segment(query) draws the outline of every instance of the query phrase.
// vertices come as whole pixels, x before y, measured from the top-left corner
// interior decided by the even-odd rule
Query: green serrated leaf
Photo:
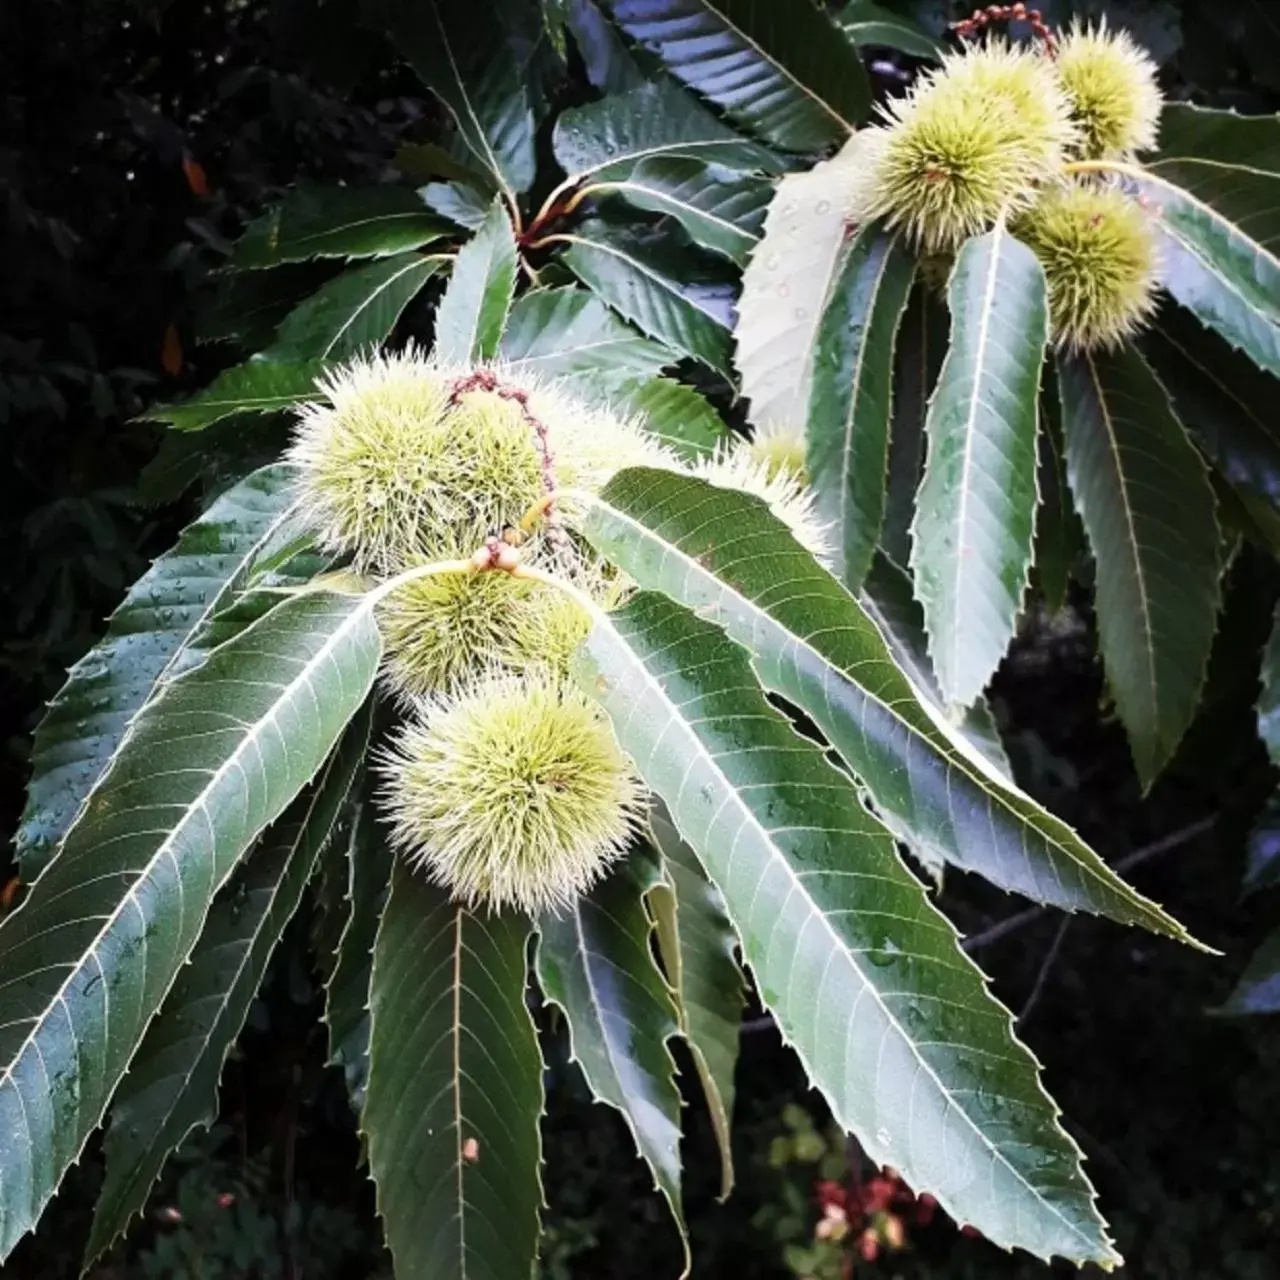
[[[141,417],[146,420],[163,422],[180,431],[200,430],[235,415],[271,413],[323,397],[316,384],[328,366],[322,361],[283,362],[255,357],[243,364],[224,371],[208,387],[179,403],[151,405]]]
[[[698,265],[665,241],[644,237],[633,229],[614,227],[596,219],[581,223],[573,233],[555,237],[568,245],[563,260],[570,270],[611,307],[647,335],[725,375],[730,375],[729,342],[735,289],[732,281]]]
[[[216,291],[208,303],[200,308],[195,318],[195,331],[198,342],[234,342],[243,349],[254,351],[263,349],[274,340],[277,325],[297,305],[332,277],[337,266],[332,260],[280,266],[272,270],[228,273],[217,280]]]
[[[514,293],[517,270],[517,250],[512,226],[500,198],[492,204],[483,225],[457,255],[450,282],[436,314],[434,355],[442,361],[464,365],[487,361],[497,352]]]
[[[1048,338],[1047,288],[1043,270],[1032,251],[1015,239],[1001,222],[989,233],[969,240],[959,252],[947,291],[952,320],[951,341],[926,420],[926,461],[911,535],[915,593],[923,608],[934,670],[948,705],[972,705],[1002,659],[1015,629],[1031,567],[1036,504],[1037,411],[1041,370]]]
[[[112,1103],[111,1122],[105,1141],[106,1175],[96,1206],[85,1262],[86,1270],[143,1209],[150,1189],[169,1154],[197,1127],[207,1127],[216,1117],[218,1083],[223,1063],[239,1034],[274,946],[299,904],[317,858],[328,837],[369,743],[370,715],[359,714],[317,777],[273,826],[214,903],[191,957],[148,1030]]]
[[[229,265],[237,269],[260,269],[322,257],[351,258],[396,255],[431,243],[446,233],[446,227],[422,203],[412,190],[396,186],[373,186],[320,188],[309,186],[299,188],[249,225],[233,251]]]
[[[854,591],[866,574],[879,539],[885,508],[895,337],[915,277],[916,263],[900,236],[871,227],[861,232],[849,247],[828,298],[818,329],[807,423],[807,469],[819,516],[828,523],[833,541],[832,569]]]
[[[634,40],[657,53],[671,73],[721,108],[727,115],[772,144],[794,152],[815,151],[847,138],[865,117],[870,105],[869,81],[854,46],[827,14],[808,0],[761,4],[753,0],[606,0],[615,22]]]
[[[583,530],[597,548],[648,590],[658,590],[716,620],[752,653],[762,683],[807,713],[870,793],[879,815],[904,840],[1012,891],[1070,910],[1086,910],[1189,940],[1179,924],[1117,877],[1071,829],[1012,787],[918,695],[893,661],[883,638],[856,600],[800,546],[761,500],[671,472],[636,468],[620,472],[594,501]]]
[[[379,824],[371,796],[366,796],[355,806],[342,848],[343,857],[345,922],[337,941],[333,968],[326,986],[325,1017],[329,1032],[329,1060],[343,1070],[349,1094],[358,1113],[361,1109],[367,1081],[370,1026],[370,990],[373,950],[392,870],[392,853],[383,827]]]
[[[34,1222],[97,1125],[144,1032],[199,937],[210,903],[250,845],[310,780],[371,688],[382,649],[371,608],[364,600],[316,592],[288,600],[171,684],[137,717],[55,857],[18,910],[0,924],[0,1163],[0,1258],[6,1255]]]
[[[892,839],[863,806],[852,783],[770,706],[754,680],[745,653],[718,629],[660,595],[644,592],[595,627],[580,658],[579,679],[607,709],[623,744],[722,893],[762,997],[842,1125],[855,1133],[874,1162],[893,1165],[915,1189],[931,1191],[949,1212],[999,1245],[1113,1266],[1118,1260],[1097,1214],[1077,1149],[1057,1124],[1055,1108],[1040,1085],[1032,1056],[1012,1037],[1011,1020],[957,944],[955,933],[896,855]]]
[[[750,421],[759,428],[795,429],[802,423],[810,398],[820,322],[847,249],[847,231],[844,210],[850,166],[857,163],[861,144],[855,142],[833,160],[822,162],[807,172],[783,177],[767,213],[763,235],[744,272],[735,333],[735,363],[749,407]]]
[[[461,182],[437,183],[427,183],[419,193],[427,206],[457,226],[473,231],[478,231],[487,217],[492,201],[492,193]]]
[[[948,340],[948,318],[944,307],[923,282],[917,282],[899,328],[895,354],[895,370],[885,515],[880,545],[897,564],[908,564],[910,555],[910,527],[914,517],[916,497],[923,472],[925,429],[929,397],[939,375]]]
[[[591,177],[602,179],[629,174],[639,162],[676,158],[696,160],[741,173],[777,173],[782,167],[776,155],[732,130],[677,85],[662,82],[644,84],[624,93],[613,93],[599,101],[566,110],[558,118],[553,135],[555,158],[575,182]]]
[[[644,427],[683,459],[690,460],[711,456],[729,437],[729,430],[711,403],[695,389],[667,378],[627,379],[610,387],[608,399],[615,410],[640,417]]]
[[[1041,429],[1039,443],[1038,472],[1041,503],[1037,514],[1034,559],[1037,583],[1049,613],[1058,613],[1066,604],[1070,579],[1084,547],[1084,534],[1069,491],[1060,413],[1060,399],[1051,365],[1040,397]]]
[[[22,879],[28,883],[42,870],[120,742],[126,728],[183,646],[242,583],[242,576],[292,509],[292,469],[277,464],[254,473],[219,499],[183,532],[173,550],[158,558],[126,596],[109,621],[106,637],[75,665],[35,733],[28,799],[15,840]]]
[[[362,1123],[381,1216],[398,1275],[528,1280],[536,1261],[541,1197],[539,1120],[543,1104],[541,1055],[526,1002],[526,949],[532,926],[519,916],[469,913],[397,858],[376,945],[371,994],[371,1064]]]
[[[758,242],[765,211],[772,194],[771,182],[692,159],[663,157],[644,159],[622,172],[617,165],[584,186],[583,193],[598,196],[617,195],[638,209],[673,218],[696,244],[741,265]]]
[[[837,15],[837,20],[856,45],[897,49],[912,56],[937,61],[941,59],[944,49],[924,28],[902,15],[871,0],[851,0]]]
[[[1177,415],[1224,478],[1239,491],[1263,498],[1280,511],[1280,434],[1274,416],[1276,381],[1185,313],[1171,309],[1161,316],[1159,328],[1143,336],[1142,350],[1171,397]]]
[[[338,361],[377,348],[387,339],[405,308],[428,280],[451,261],[444,255],[427,256],[409,252],[345,271],[291,311],[279,325],[276,340],[263,357],[288,363],[309,360]]]
[[[922,610],[913,595],[910,575],[882,552],[877,552],[858,596],[859,604],[880,631],[896,664],[909,679],[921,701],[929,700],[941,716],[944,711],[943,700],[930,664]],[[1003,784],[1012,785],[1012,772],[990,705],[984,696],[967,709],[953,729],[996,771]],[[921,859],[933,866],[939,862],[936,849],[916,844],[913,849]]]
[[[621,94],[646,84],[650,78],[639,64],[645,53],[628,48],[618,31],[603,14],[594,0],[567,0],[565,15],[566,23],[581,57],[588,82],[602,92],[611,95]]]
[[[731,1136],[735,1093],[734,1078],[739,1053],[741,1016],[746,1000],[746,984],[736,956],[738,942],[719,890],[711,883],[695,854],[679,836],[663,807],[655,804],[650,821],[652,838],[662,857],[666,883],[650,893],[649,902],[655,920],[661,954],[675,994],[681,1028],[702,1083],[721,1156],[722,1173],[720,1199],[727,1199],[735,1180]]]
[[[655,860],[638,849],[606,880],[561,913],[544,917],[538,924],[537,973],[545,997],[564,1011],[573,1059],[578,1062],[595,1098],[620,1112],[676,1221],[688,1259],[688,1243],[681,1202],[680,1097],[668,1041],[680,1031],[672,996],[649,948],[652,929],[644,898],[661,882],[661,871]]]
[[[1274,114],[1243,116],[1233,111],[1212,109],[1185,102],[1169,102],[1164,105],[1160,118],[1158,161],[1177,159],[1211,159],[1221,163],[1257,169],[1275,174],[1280,172],[1280,117]]]
[[[514,302],[499,350],[500,358],[513,369],[554,379],[604,373],[623,378],[654,374],[675,358],[667,348],[644,337],[585,289],[567,287],[528,292]]]
[[[479,164],[514,206],[515,195],[530,189],[536,173],[535,124],[527,78],[505,35],[509,28],[491,0],[423,0],[418,4],[394,6],[390,13],[390,30],[393,46],[452,114],[460,137]]]
[[[1262,368],[1280,376],[1280,175],[1207,159],[1177,158],[1157,161],[1146,170],[1113,165],[1157,211],[1161,245],[1161,284],[1184,306]]]
[[[1069,483],[1096,561],[1096,602],[1101,649],[1107,676],[1144,789],[1149,788],[1178,745],[1198,706],[1220,603],[1221,548],[1213,492],[1204,466],[1173,411],[1165,391],[1135,349],[1059,360],[1058,372]]]

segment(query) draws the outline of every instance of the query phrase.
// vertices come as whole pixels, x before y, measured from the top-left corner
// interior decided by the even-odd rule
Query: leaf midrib
[[[850,460],[853,452],[854,428],[862,393],[862,381],[870,346],[869,320],[857,354],[841,453],[839,524],[841,530],[846,529],[846,516],[851,494]],[[873,314],[878,304],[880,291],[899,237],[895,234],[882,246],[883,251],[875,277],[870,304],[867,309],[868,318]],[[888,405],[893,400],[890,395]]]
[[[634,665],[639,668],[644,683],[651,688],[668,712],[669,722],[681,729],[695,752],[719,780],[726,798],[711,821],[713,826],[726,804],[736,805],[749,825],[759,834],[774,860],[781,864],[792,886],[791,892],[798,894],[830,938],[836,952],[846,957],[849,966],[882,1014],[886,1022],[904,1043],[923,1074],[933,1081],[940,1094],[965,1122],[994,1161],[1005,1167],[1036,1201],[1047,1209],[1075,1236],[1085,1244],[1087,1253],[1094,1251],[1094,1242],[1055,1205],[1040,1194],[991,1141],[946,1087],[885,1003],[879,991],[860,967],[853,952],[832,926],[826,915],[817,905],[767,830],[748,806],[693,730],[682,721],[662,686],[645,663],[633,656]],[[955,935],[954,926],[925,899],[926,907]],[[726,895],[725,908],[739,937],[743,936]],[[803,1060],[805,1056],[798,1043],[792,1041],[797,1053]],[[676,815],[674,803],[671,808],[673,821]],[[633,653],[623,641],[626,653]],[[893,839],[886,829],[884,838]]]
[[[444,255],[434,256],[424,256],[414,255],[413,260],[377,286],[352,312],[343,324],[337,329],[319,356],[323,359],[328,358],[343,336],[350,330],[365,311],[381,298],[384,293],[411,272],[427,267],[433,269],[436,262],[443,260]]]
[[[971,487],[970,474],[972,467],[976,417],[981,402],[987,349],[989,342],[996,283],[998,279],[1002,242],[1008,231],[1002,220],[993,230],[988,273],[982,297],[982,310],[975,356],[975,369],[964,426],[963,461],[960,484],[960,501],[957,516],[957,547],[955,557],[954,598],[957,602],[963,599],[963,582],[965,562],[965,535],[968,519],[967,513]],[[957,617],[952,619],[952,682],[958,682],[961,665],[963,630]],[[954,359],[954,349],[948,352],[947,363]],[[946,372],[945,366],[938,381],[944,383]]]
[[[748,246],[758,242],[759,237],[742,229],[732,222],[687,201],[679,199],[661,187],[648,185],[631,179],[614,181],[604,180],[591,185],[586,189],[594,192],[607,191],[634,191],[677,208],[686,210],[699,219],[712,223],[723,231],[746,241]]]

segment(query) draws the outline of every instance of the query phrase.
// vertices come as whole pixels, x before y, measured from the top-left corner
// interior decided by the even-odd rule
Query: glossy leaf
[[[944,48],[919,25],[891,9],[870,0],[851,0],[837,15],[837,20],[856,45],[897,49],[912,56],[938,61]]]
[[[1223,164],[1217,160],[1180,158],[1155,162],[1147,170],[1121,168],[1139,193],[1157,208],[1161,243],[1161,281],[1174,298],[1265,370],[1280,376],[1280,175]]]
[[[223,372],[201,391],[181,402],[151,405],[142,416],[149,420],[167,423],[179,432],[200,430],[234,415],[272,413],[321,397],[316,380],[327,370],[324,362],[317,360],[289,362],[255,358]]]
[[[609,402],[616,411],[636,415],[649,432],[687,461],[709,456],[730,437],[724,421],[706,398],[693,388],[667,378],[629,379],[614,385],[608,397]]]
[[[909,679],[919,700],[930,702],[938,713],[944,713],[943,699],[930,663],[922,610],[913,595],[910,574],[879,551],[875,556],[858,595],[858,603],[880,631],[896,664]],[[991,707],[983,695],[965,711],[953,730],[994,769],[1003,783],[1012,786],[1012,772]],[[936,849],[926,845],[917,845],[914,850],[920,858],[934,865],[940,861]]]
[[[131,589],[110,619],[105,638],[74,666],[36,731],[32,755],[32,778],[16,841],[22,879],[29,883],[42,870],[119,744],[126,728],[179,650],[235,588],[264,545],[289,516],[293,502],[291,469],[277,464],[254,473],[226,493],[185,530],[172,550],[159,557]]]
[[[1229,998],[1216,1012],[1226,1015],[1274,1014],[1280,1011],[1280,930],[1276,930],[1262,944],[1253,956]]]
[[[1180,741],[1197,709],[1220,604],[1220,541],[1213,494],[1205,468],[1169,404],[1167,395],[1138,353],[1131,349],[1058,362],[1069,483],[1096,561],[1096,602],[1101,649],[1108,679],[1144,789],[1150,786]]]
[[[650,240],[635,231],[592,220],[579,225],[573,233],[555,237],[569,245],[562,259],[572,272],[618,313],[650,337],[728,377],[730,335],[734,288],[730,280],[702,270],[666,242]]]
[[[556,159],[573,180],[629,174],[638,163],[673,158],[692,159],[741,173],[777,173],[782,165],[769,150],[739,135],[674,83],[647,83],[624,93],[614,93],[596,102],[565,110],[558,118],[552,138]]]
[[[85,1264],[98,1257],[143,1209],[152,1184],[167,1158],[193,1128],[209,1126],[217,1115],[218,1083],[222,1067],[241,1030],[275,944],[297,908],[320,851],[325,844],[369,743],[370,716],[361,714],[313,782],[273,826],[214,903],[194,951],[148,1031],[112,1103],[111,1122],[105,1143],[106,1177],[96,1205]]]
[[[676,358],[667,348],[644,337],[584,288],[567,287],[533,291],[515,299],[499,350],[500,357],[514,369],[552,379],[607,373],[621,377],[653,374]]]
[[[0,1160],[7,1174],[0,1188],[0,1257],[29,1229],[96,1126],[139,1041],[200,935],[212,898],[261,831],[282,812],[314,774],[371,688],[381,648],[371,609],[363,599],[317,592],[290,599],[166,688],[135,721],[57,855],[19,909],[0,925]]]
[[[471,231],[478,231],[484,223],[492,203],[492,194],[462,182],[439,183],[433,182],[425,185],[420,191],[420,195],[427,206],[455,225]]]
[[[662,806],[655,806],[649,821],[654,842],[662,856],[666,883],[650,895],[662,957],[676,997],[681,1031],[687,1043],[701,1081],[721,1155],[721,1199],[727,1198],[733,1188],[734,1172],[731,1135],[735,1093],[735,1071],[739,1053],[741,1016],[746,1000],[745,981],[736,956],[738,941],[721,895],[688,845],[682,840]]]
[[[1002,225],[965,243],[958,256],[948,288],[952,340],[926,417],[926,460],[912,532],[912,557],[916,596],[923,607],[934,669],[946,703],[966,707],[975,701],[1002,658],[1013,635],[1030,571],[1036,506],[1037,413],[1040,377],[1048,335],[1047,293],[1044,272],[1032,252]]]
[[[1072,830],[1012,787],[919,698],[893,660],[878,630],[855,599],[799,545],[760,500],[686,476],[656,470],[630,469],[619,474],[593,503],[584,528],[592,543],[647,590],[657,590],[715,620],[752,653],[762,683],[807,713],[867,789],[885,823],[905,840],[1002,887],[1069,910],[1086,910],[1186,939],[1180,925],[1118,878]]]
[[[892,1164],[915,1189],[931,1191],[949,1212],[999,1245],[1111,1264],[1118,1260],[1104,1233],[1074,1144],[1058,1126],[1054,1107],[1040,1086],[1033,1059],[1012,1036],[1010,1015],[988,994],[982,976],[960,950],[953,930],[898,859],[891,837],[863,807],[854,784],[774,711],[756,685],[745,653],[713,626],[660,595],[644,592],[595,627],[579,664],[582,686],[599,698],[646,781],[671,806],[672,818],[722,893],[763,999],[842,1126],[854,1132],[875,1164]]]
[[[483,225],[459,252],[448,287],[436,313],[434,355],[442,361],[466,365],[487,361],[497,352],[514,292],[517,272],[517,251],[512,226],[500,199],[493,203]]]
[[[236,246],[229,263],[237,269],[260,269],[317,258],[353,258],[397,255],[435,241],[445,234],[446,228],[412,190],[396,185],[350,187],[301,187],[250,224]]]
[[[660,157],[641,160],[624,172],[614,166],[583,189],[593,196],[617,195],[639,209],[673,218],[694,242],[741,265],[758,242],[766,208],[772,194],[772,185],[765,179],[737,174],[732,170],[690,159]]]
[[[604,15],[595,0],[566,0],[565,21],[579,52],[588,82],[602,92],[613,95],[629,91],[645,84],[647,78],[632,50],[628,48],[620,33]]]
[[[376,945],[371,996],[371,1061],[363,1124],[380,1215],[398,1275],[528,1280],[536,1261],[541,1197],[539,1120],[543,1103],[541,1056],[525,998],[526,948],[532,926],[519,916],[469,913],[397,858]]]
[[[286,315],[331,278],[339,268],[332,260],[283,265],[271,270],[227,273],[218,280],[215,294],[198,312],[194,319],[195,334],[198,342],[232,342],[249,352],[267,347],[274,339],[276,328]]]
[[[730,117],[770,143],[791,151],[813,151],[844,140],[864,118],[871,103],[867,76],[855,48],[828,16],[807,0],[787,4],[759,3],[755,0],[607,0],[616,23],[636,41],[658,54],[669,71],[722,109]]]
[[[1280,174],[1280,118],[1273,114],[1242,116],[1232,111],[1212,109],[1185,102],[1170,102],[1165,104],[1160,118],[1158,160],[1187,159],[1211,159],[1220,163],[1251,168]]]
[[[644,899],[660,882],[660,867],[642,850],[633,852],[615,873],[563,912],[547,915],[538,923],[537,972],[544,996],[564,1011],[572,1056],[581,1068],[594,1097],[619,1111],[673,1214],[683,1240],[686,1236],[681,1199],[680,1096],[668,1042],[679,1030],[671,994],[650,950],[651,923]]]
[[[828,299],[818,331],[807,431],[807,467],[819,514],[831,530],[833,571],[855,591],[865,575],[879,539],[885,508],[895,337],[915,277],[915,259],[899,236],[870,227],[859,234],[852,244]]]
[[[1141,349],[1170,395],[1177,415],[1224,478],[1240,491],[1258,495],[1280,511],[1280,429],[1274,415],[1275,380],[1223,340],[1184,313],[1172,312],[1161,317],[1160,328],[1145,336]]]
[[[480,166],[506,194],[509,203],[532,185],[536,173],[535,122],[525,71],[505,37],[509,27],[491,0],[423,0],[419,3],[392,6],[390,16],[392,44],[430,90],[444,103],[456,122],[458,134]]]
[[[445,257],[408,253],[349,270],[329,282],[287,315],[278,328],[277,339],[265,354],[268,358],[285,361],[337,361],[378,348],[389,336],[405,308],[419,292],[425,283],[450,261]]]
[[[895,372],[885,517],[880,544],[896,563],[907,565],[910,555],[910,527],[914,517],[916,497],[923,472],[925,428],[929,399],[938,377],[948,342],[948,318],[944,307],[923,282],[917,282],[899,328],[895,354]]]
[[[1040,397],[1041,420],[1038,469],[1041,503],[1037,517],[1034,560],[1037,583],[1049,613],[1058,613],[1066,604],[1070,579],[1084,547],[1084,535],[1069,489],[1056,379],[1049,377]]]
[[[850,166],[857,164],[861,145],[856,141],[833,160],[822,162],[805,173],[787,175],[780,183],[766,217],[763,236],[745,269],[735,332],[735,363],[748,404],[749,420],[758,428],[798,429],[808,410],[821,319],[847,250],[847,232],[844,211]]]
[[[358,1112],[361,1108],[368,1070],[370,988],[373,950],[392,870],[392,856],[384,827],[379,823],[372,797],[366,794],[355,805],[343,843],[342,872],[345,878],[345,921],[335,948],[333,968],[326,985],[325,1018],[329,1032],[329,1060],[343,1070],[349,1093]]]

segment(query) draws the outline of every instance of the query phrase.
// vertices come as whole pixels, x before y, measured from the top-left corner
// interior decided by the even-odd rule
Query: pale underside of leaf
[[[757,429],[799,430],[809,406],[820,323],[832,287],[839,274],[846,248],[847,187],[861,146],[856,139],[839,155],[804,173],[783,177],[766,216],[763,234],[745,270],[735,333],[736,347],[734,362],[740,376],[750,420]]]

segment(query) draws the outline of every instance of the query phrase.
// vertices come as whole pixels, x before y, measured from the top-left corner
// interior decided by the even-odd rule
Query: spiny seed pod
[[[780,475],[792,478],[802,486],[807,484],[806,438],[803,429],[767,425],[758,430],[745,447],[749,455],[763,466],[771,479]]]
[[[791,472],[771,469],[767,462],[754,456],[748,444],[737,444],[693,465],[694,474],[720,487],[752,494],[766,502],[774,515],[786,525],[796,540],[820,561],[828,561],[831,551],[827,526],[816,517],[812,492]]]
[[[597,489],[619,468],[642,461],[662,463],[666,452],[634,423],[523,374],[507,376],[499,367],[481,371],[493,390],[474,385],[476,369],[440,365],[412,351],[355,361],[330,375],[320,385],[329,401],[304,407],[288,457],[299,467],[302,508],[326,549],[354,556],[358,568],[390,573],[422,557],[437,557],[445,547],[475,546],[491,531],[517,523],[546,492],[550,474],[562,487]],[[544,425],[548,465],[540,435],[530,421]]]
[[[436,692],[450,692],[489,665],[523,672],[545,670],[567,675],[570,656],[590,632],[590,617],[570,595],[552,586],[499,571],[431,576],[410,580],[385,599],[378,608],[378,623],[387,648],[383,676],[393,693],[410,699]],[[598,601],[607,598],[610,589],[599,569],[579,567],[576,583]],[[543,558],[536,542],[521,549],[522,558],[530,562]]]
[[[857,181],[851,201],[857,221],[884,218],[890,227],[901,225],[925,252],[946,252],[991,225],[1002,212],[1030,204],[1037,186],[1055,176],[1076,136],[1069,105],[1045,56],[992,41],[946,59],[941,69],[922,78],[910,94],[880,109],[886,123],[865,176]]]
[[[639,821],[643,790],[605,715],[578,690],[552,678],[493,675],[483,677],[452,698],[423,702],[420,717],[402,728],[382,763],[393,841],[398,849],[455,896],[472,906],[513,907],[534,914],[564,906],[589,889],[624,851]]]
[[[1092,184],[1072,183],[1047,189],[1034,207],[1014,222],[1013,232],[1033,250],[1044,268],[1048,287],[1054,342],[1069,351],[1113,347],[1145,325],[1154,309],[1157,284],[1157,252],[1146,209],[1117,187]]]
[[[1057,75],[1070,101],[1081,133],[1080,152],[1087,159],[1116,158],[1155,148],[1163,98],[1156,79],[1157,65],[1122,31],[1109,31],[1104,21],[1092,28],[1076,22],[1060,41],[1056,61]]]

